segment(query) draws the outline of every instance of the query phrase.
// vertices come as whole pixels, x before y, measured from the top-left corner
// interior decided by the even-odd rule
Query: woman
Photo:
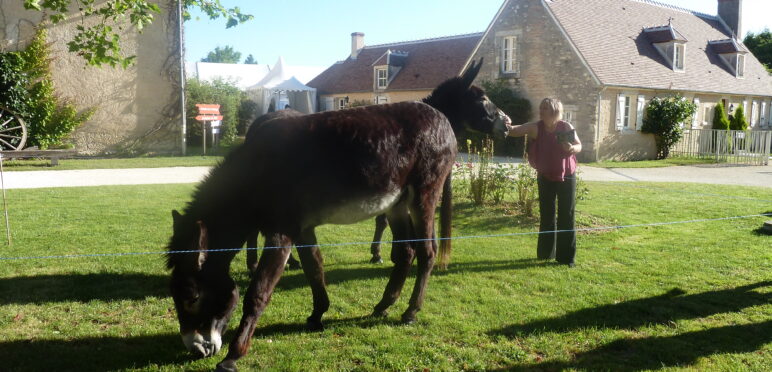
[[[581,152],[582,146],[571,124],[562,120],[562,105],[559,100],[552,98],[544,98],[539,107],[540,121],[508,127],[508,135],[513,137],[528,136],[528,161],[537,170],[540,213],[540,231],[537,248],[537,258],[546,260],[555,258],[557,262],[573,268],[576,250],[576,234],[574,230],[574,221],[576,178],[575,173],[577,165],[575,154]],[[557,225],[555,218],[557,198]]]

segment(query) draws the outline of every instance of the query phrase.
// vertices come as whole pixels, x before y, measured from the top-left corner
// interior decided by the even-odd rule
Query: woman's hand
[[[563,150],[571,154],[574,154],[574,145],[571,143],[567,142],[563,142],[559,144]]]

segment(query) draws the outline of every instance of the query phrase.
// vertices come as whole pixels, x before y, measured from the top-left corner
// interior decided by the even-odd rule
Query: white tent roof
[[[297,90],[316,90],[305,85],[292,75],[291,71],[285,66],[283,57],[279,57],[278,61],[266,76],[254,85],[248,87],[247,90],[257,89],[282,90],[296,91]]]
[[[212,81],[218,78],[234,83],[239,88],[243,90],[255,84],[260,81],[269,74],[270,70],[269,66],[265,64],[239,64],[219,63],[197,62],[195,64],[196,75],[199,80]]]

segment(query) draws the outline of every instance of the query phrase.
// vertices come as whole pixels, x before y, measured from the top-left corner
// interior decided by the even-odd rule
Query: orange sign
[[[218,104],[196,104],[198,111],[199,115],[195,117],[196,120],[203,121],[213,121],[222,120],[223,118],[219,111],[220,105]]]

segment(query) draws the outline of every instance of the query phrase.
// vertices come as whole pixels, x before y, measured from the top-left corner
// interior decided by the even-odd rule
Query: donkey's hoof
[[[215,372],[237,372],[238,370],[235,361],[229,360],[225,360],[219,363],[218,363],[216,367]]]
[[[376,318],[384,318],[388,316],[388,312],[385,310],[374,310],[374,311],[371,315],[371,317]]]
[[[373,256],[370,261],[370,263],[375,264],[382,264],[383,262],[382,258],[379,256]]]
[[[322,322],[320,320],[316,320],[312,319],[309,317],[306,322],[306,327],[307,331],[314,332],[320,332],[324,330],[324,326]]]
[[[410,314],[406,313],[402,315],[401,319],[402,323],[406,325],[410,325],[415,323],[417,322],[417,318],[415,314]]]

